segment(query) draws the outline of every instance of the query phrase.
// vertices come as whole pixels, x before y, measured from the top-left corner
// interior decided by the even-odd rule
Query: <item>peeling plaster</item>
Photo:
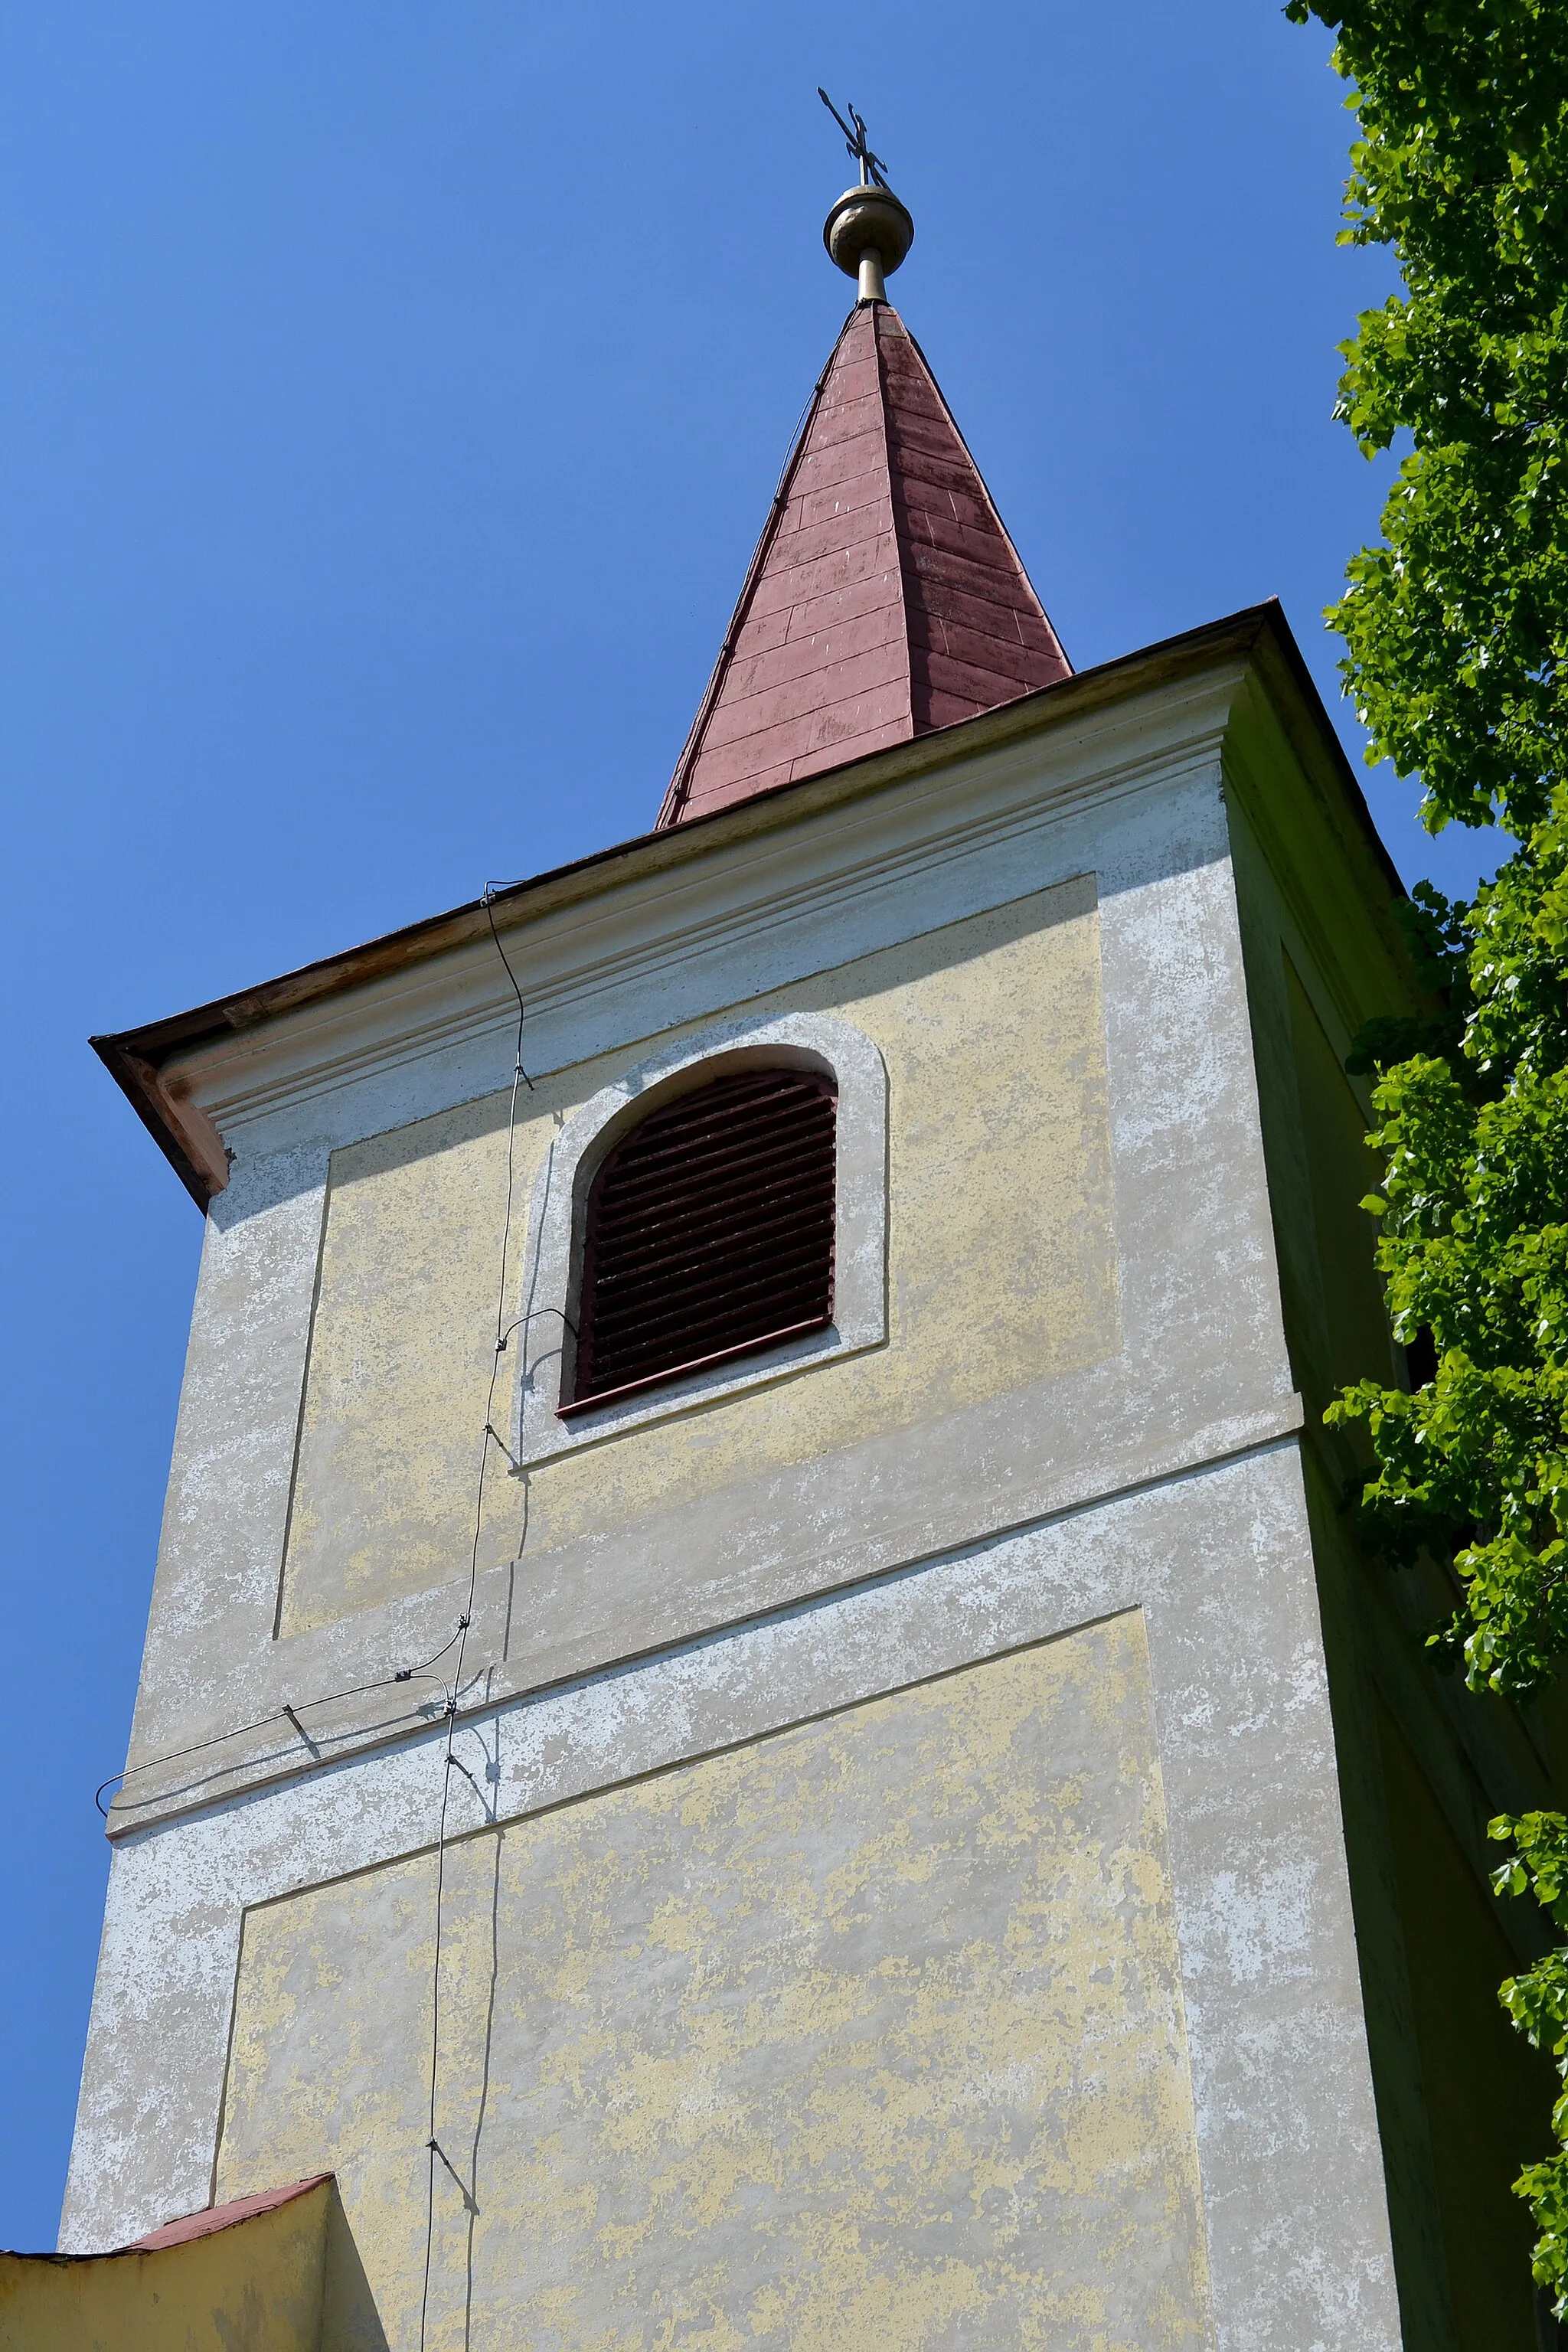
[[[1147,1629],[1213,2300],[1213,2343],[1224,2352],[1364,2352],[1399,2343],[1303,1488],[1293,1441],[1258,1454],[761,1621],[482,1717],[457,1735],[487,1805],[463,1783],[458,1832],[522,1817],[924,1678],[1136,1608]],[[433,1736],[121,1842],[115,1852],[93,2029],[62,2242],[73,2249],[121,2241],[211,2194],[244,1916],[253,1906],[416,1853],[435,1838],[442,1742]],[[1290,1967],[1262,1969],[1235,1921],[1276,1916],[1280,1886],[1306,1890],[1290,1920]],[[1334,2246],[1335,2265],[1319,2276],[1314,2249]]]

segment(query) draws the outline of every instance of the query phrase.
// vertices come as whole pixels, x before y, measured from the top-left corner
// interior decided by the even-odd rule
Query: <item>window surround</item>
[[[513,1344],[521,1367],[510,1446],[518,1471],[791,1375],[804,1369],[884,1344],[887,1337],[887,1078],[880,1053],[862,1031],[835,1015],[800,1015],[710,1027],[636,1064],[567,1119],[552,1141],[533,1188]],[[660,1104],[732,1071],[772,1065],[815,1070],[831,1078],[837,1087],[834,1319],[826,1328],[705,1370],[674,1378],[642,1394],[560,1417],[563,1381],[576,1321],[583,1222],[588,1189],[602,1160],[625,1132]]]

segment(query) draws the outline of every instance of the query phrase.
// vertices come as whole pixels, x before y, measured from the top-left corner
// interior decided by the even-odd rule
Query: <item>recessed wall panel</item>
[[[437,2135],[458,2177],[437,2165],[426,2343],[509,2344],[545,2352],[638,2352],[672,2345],[767,2352],[941,2352],[1001,2345],[1088,2352],[1162,2352],[1207,2340],[1195,2143],[1142,1618],[1136,1612],[461,1842],[446,1857]],[[426,2246],[426,2129],[436,1872],[428,1853],[258,1909],[247,1918],[216,2192],[221,2199],[332,2168],[392,2345],[417,2344]]]

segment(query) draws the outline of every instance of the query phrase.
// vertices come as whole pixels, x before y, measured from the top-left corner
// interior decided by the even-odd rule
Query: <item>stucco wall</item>
[[[1098,715],[1092,730],[951,765],[921,784],[733,844],[676,844],[691,871],[621,885],[613,861],[596,895],[505,934],[528,1003],[526,1056],[540,1093],[565,1098],[738,1019],[832,1025],[850,967],[909,980],[923,954],[954,964],[954,940],[1003,948],[1055,906],[1072,932],[1096,875],[1098,956],[1079,968],[1100,992],[1117,1326],[1109,1352],[1086,1364],[1048,1348],[1054,1265],[1038,1284],[1041,1234],[1062,1235],[1071,1181],[1043,1195],[1044,1225],[1021,1233],[1011,1195],[991,1202],[993,1228],[1025,1244],[1012,1258],[964,1208],[970,1160],[927,1152],[926,1178],[952,1213],[943,1248],[984,1255],[1001,1301],[988,1335],[965,1297],[950,1352],[928,1349],[917,1392],[858,1438],[840,1405],[895,1379],[913,1323],[880,1356],[795,1370],[779,1387],[540,1465],[526,1491],[493,1454],[470,1648],[476,1705],[584,1671],[1258,1439],[1290,1412],[1215,754],[1226,687],[1209,679],[1165,703]],[[367,1308],[405,1279],[415,1348],[366,1323],[338,1362],[351,1479],[319,1475],[299,1449],[315,1327],[329,1346],[318,1288],[330,1177],[380,1139],[490,1117],[511,1068],[517,1007],[489,938],[458,956],[237,1037],[188,1076],[237,1155],[209,1223],[127,1779],[113,1805],[115,1832],[424,1726],[430,1686],[393,1674],[445,1648],[468,1597],[467,1537],[493,1296],[480,1273],[423,1256],[445,1220],[399,1212],[409,1247],[363,1259],[355,1279]],[[1053,1145],[1053,1104],[1019,1059],[1037,1136],[1016,1145],[1014,1191],[1030,1192]],[[363,1572],[358,1592],[296,1582],[280,1626],[285,1558],[321,1538],[326,1568]],[[1058,1367],[965,1402],[999,1377],[996,1328]],[[977,1139],[1006,1087],[943,1099],[941,1112]],[[897,1315],[941,1269],[915,1260],[892,1232]],[[1093,1101],[1064,1050],[1064,1101],[1092,1127]],[[483,1207],[493,1274],[500,1182]],[[1048,1044],[1061,1010],[1048,999],[1037,1009]],[[812,1442],[782,1462],[764,1437]],[[955,1087],[966,1079],[963,1053],[942,1047]],[[365,1590],[377,1576],[400,1581],[379,1603]]]
[[[401,2051],[424,1968],[415,1906],[406,1983],[375,1976],[356,1904],[420,1878],[446,1796],[470,1846],[453,1917],[465,2033],[485,1995],[483,1837],[527,1906],[526,1858],[569,1833],[542,1816],[585,1800],[581,1818],[630,1819],[634,1779],[685,1769],[913,1685],[1139,1609],[1149,1641],[1215,2347],[1369,2352],[1398,2333],[1290,1383],[1284,1348],[1219,756],[1235,678],[1214,674],[972,756],[957,742],[900,789],[757,813],[756,830],[660,845],[658,873],[624,859],[505,934],[528,1003],[527,1054],[547,1117],[696,1024],[812,1009],[875,1025],[892,1102],[892,1344],[539,1468],[527,1547],[481,1554],[464,1689],[448,1735],[439,1689],[392,1676],[449,1642],[469,1597],[465,1550],[501,1192],[494,1098],[510,1073],[516,1008],[489,940],[208,1045],[184,1074],[236,1154],[208,1233],[127,1791],[115,1810],[116,1851],[63,2242],[86,2248],[204,2195],[243,2147],[243,2084],[293,2080],[311,2129],[310,2066],[346,2088],[340,2001]],[[1068,1237],[1082,1163],[1051,1160],[1054,1108],[1093,1138],[1094,1075],[1072,1028],[1103,1053],[1110,1322],[1065,1316],[1048,1242]],[[320,2022],[245,2058],[220,2149],[231,2028],[256,2015],[241,1929],[337,1904],[331,1967],[282,1944],[275,1979]],[[379,1291],[402,1276],[401,1234],[418,1301],[452,1284],[405,1362],[375,1337]],[[311,1456],[334,1298],[358,1290],[335,1368],[344,1438],[323,1483]],[[346,1538],[277,1624],[281,1576],[330,1526],[322,1483]],[[322,1262],[354,1171],[368,1213],[359,1269]],[[421,2182],[426,2131],[416,2105],[384,2114],[388,2160]],[[1009,1172],[978,1209],[964,1188],[995,1140]],[[964,1283],[908,1244],[920,1203]],[[527,2037],[497,2009],[499,2058],[524,2083]],[[413,1535],[420,1584],[372,1586]],[[464,1272],[450,1255],[471,1214],[488,1262]],[[450,1200],[391,1202],[401,1183],[448,1181]],[[465,2267],[462,2235],[440,2240],[444,2290]],[[437,1148],[392,1166],[418,1127]]]
[[[1085,878],[1051,888],[756,999],[752,1014],[829,1010],[858,1025],[881,1052],[889,1082],[889,1346],[534,1469],[526,1486],[491,1480],[480,1568],[514,1557],[526,1528],[531,1550],[609,1530],[645,1512],[698,1501],[746,1473],[820,1458],[871,1435],[1090,1364],[1120,1348],[1105,1045],[1093,881]],[[506,1185],[508,1096],[500,1094],[333,1153],[283,1585],[279,1631],[289,1635],[452,1578],[467,1564],[491,1347]],[[524,1097],[516,1142],[514,1202],[524,1202],[560,1121],[637,1055],[633,1051],[542,1076]],[[527,1274],[514,1255],[512,1288],[521,1296]]]
[[[442,2187],[431,2341],[506,2340],[622,2352],[660,2342],[813,2352],[872,2342],[890,2352],[984,2343],[1152,2352],[1207,2338],[1196,2151],[1147,1649],[1138,1612],[471,1839],[447,1855],[441,2140],[474,2189],[472,2215]],[[245,1929],[217,2188],[225,2198],[292,2163],[331,2164],[391,2340],[416,2342],[425,2239],[424,2105],[430,2024],[435,1863],[428,1853],[251,1912]]]

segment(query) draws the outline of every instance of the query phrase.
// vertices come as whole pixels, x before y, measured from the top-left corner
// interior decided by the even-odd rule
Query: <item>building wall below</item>
[[[188,2217],[179,2230],[159,2233],[174,2241],[87,2256],[0,2253],[0,2352],[386,2352],[386,2345],[333,2182],[307,2181],[258,2210]]]

